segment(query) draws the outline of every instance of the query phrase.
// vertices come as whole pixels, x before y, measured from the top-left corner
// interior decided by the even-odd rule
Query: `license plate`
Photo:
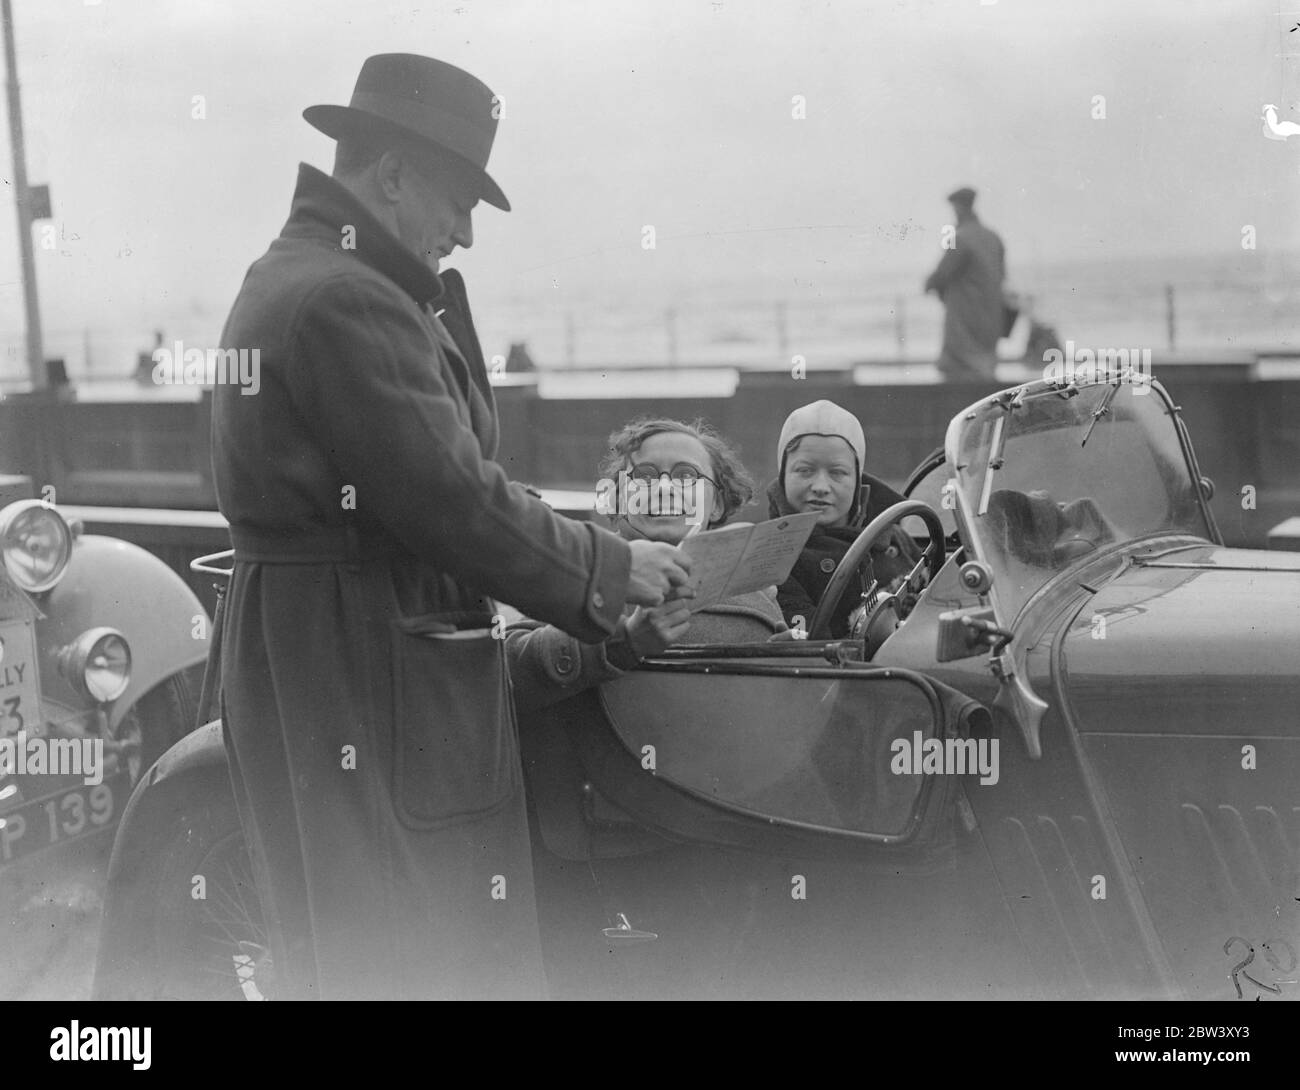
[[[124,773],[93,786],[76,786],[53,795],[31,801],[0,815],[0,865],[70,841],[82,839],[110,827],[116,821],[119,803],[124,803],[129,793],[129,777]]]
[[[31,622],[7,622],[0,625],[0,736],[14,736],[20,731],[36,733],[41,729],[40,695],[34,632]]]

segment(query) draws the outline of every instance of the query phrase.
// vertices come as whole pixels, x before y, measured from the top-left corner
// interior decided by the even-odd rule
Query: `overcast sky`
[[[36,250],[46,324],[132,326],[190,310],[225,312],[247,267],[282,225],[300,160],[328,169],[334,145],[300,119],[305,105],[347,101],[362,59],[373,52],[430,53],[474,72],[506,100],[490,168],[514,204],[510,214],[480,205],[474,251],[457,259],[479,298],[601,298],[604,292],[642,292],[655,301],[710,283],[779,295],[782,284],[895,272],[910,291],[939,256],[938,231],[951,215],[943,195],[961,183],[980,189],[979,212],[1006,238],[1013,276],[1047,259],[1241,252],[1242,226],[1255,225],[1260,258],[1300,244],[1300,144],[1262,138],[1261,105],[1300,123],[1300,60],[1278,56],[1290,39],[1274,0],[834,0],[528,0],[404,0],[14,0],[31,181],[51,184],[60,250]],[[0,320],[11,331],[21,322],[12,201],[0,220],[0,249],[11,265],[0,277]],[[654,253],[639,246],[644,224],[659,234]],[[206,119],[193,119],[193,95],[205,95]],[[793,96],[805,96],[806,119],[792,118]],[[1105,119],[1096,119],[1094,96],[1104,96]]]

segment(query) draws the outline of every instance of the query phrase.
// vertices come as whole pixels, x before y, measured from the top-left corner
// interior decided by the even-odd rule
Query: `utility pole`
[[[15,52],[13,19],[10,0],[0,0],[0,13],[3,19],[4,47],[7,78],[8,119],[13,157],[14,189],[16,200],[21,267],[26,319],[26,341],[28,366],[33,390],[43,390],[47,387],[31,228],[33,222],[31,192],[28,186],[19,87]]]

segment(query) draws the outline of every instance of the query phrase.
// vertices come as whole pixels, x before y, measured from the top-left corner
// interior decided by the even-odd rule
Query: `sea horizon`
[[[802,364],[812,371],[869,362],[921,363],[936,358],[942,335],[942,305],[919,291],[926,269],[878,269],[851,273],[839,267],[815,279],[732,274],[681,283],[674,292],[637,291],[612,283],[599,292],[561,292],[549,298],[492,292],[490,285],[471,283],[475,322],[488,366],[501,372],[512,344],[522,344],[540,371],[700,366],[766,370]],[[1012,251],[1007,286],[1036,319],[1078,345],[1200,353],[1300,350],[1300,251],[1017,261]],[[169,348],[176,340],[202,347],[217,345],[226,311],[216,304],[123,319],[111,326],[49,327],[44,332],[46,359],[62,359],[71,381],[92,382],[132,378],[159,330]],[[11,384],[26,378],[24,338],[20,330],[0,332],[0,382]],[[1029,324],[1023,318],[1011,338],[999,346],[1002,358],[1020,359]],[[1173,345],[1170,341],[1168,287],[1172,287]]]

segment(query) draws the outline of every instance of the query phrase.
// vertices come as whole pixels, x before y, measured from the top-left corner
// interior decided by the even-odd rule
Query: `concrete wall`
[[[776,473],[775,441],[784,418],[792,408],[825,396],[859,416],[868,437],[868,467],[875,475],[899,484],[929,451],[941,444],[948,419],[968,404],[998,389],[998,385],[854,385],[850,373],[813,373],[799,381],[786,374],[742,373],[736,393],[728,398],[542,400],[531,385],[497,389],[502,429],[501,462],[513,478],[542,486],[592,489],[609,433],[637,415],[663,415],[686,419],[704,416],[735,444],[761,487]],[[210,510],[216,507],[209,464],[210,396],[192,401],[42,401],[12,396],[0,402],[0,473],[25,473],[40,491],[48,483],[60,504]],[[1203,471],[1216,481],[1215,513],[1228,542],[1263,547],[1270,528],[1300,510],[1300,378],[1267,381],[1257,378],[1251,365],[1163,364],[1156,373],[1181,406]],[[1241,492],[1246,485],[1255,489],[1255,509],[1243,509]]]
[[[54,500],[59,503],[213,510],[217,501],[211,478],[209,437],[212,399],[206,392],[201,399],[182,401],[157,400],[65,401],[12,394],[0,402],[0,472],[26,475],[33,480],[39,497],[46,486],[54,487]]]

